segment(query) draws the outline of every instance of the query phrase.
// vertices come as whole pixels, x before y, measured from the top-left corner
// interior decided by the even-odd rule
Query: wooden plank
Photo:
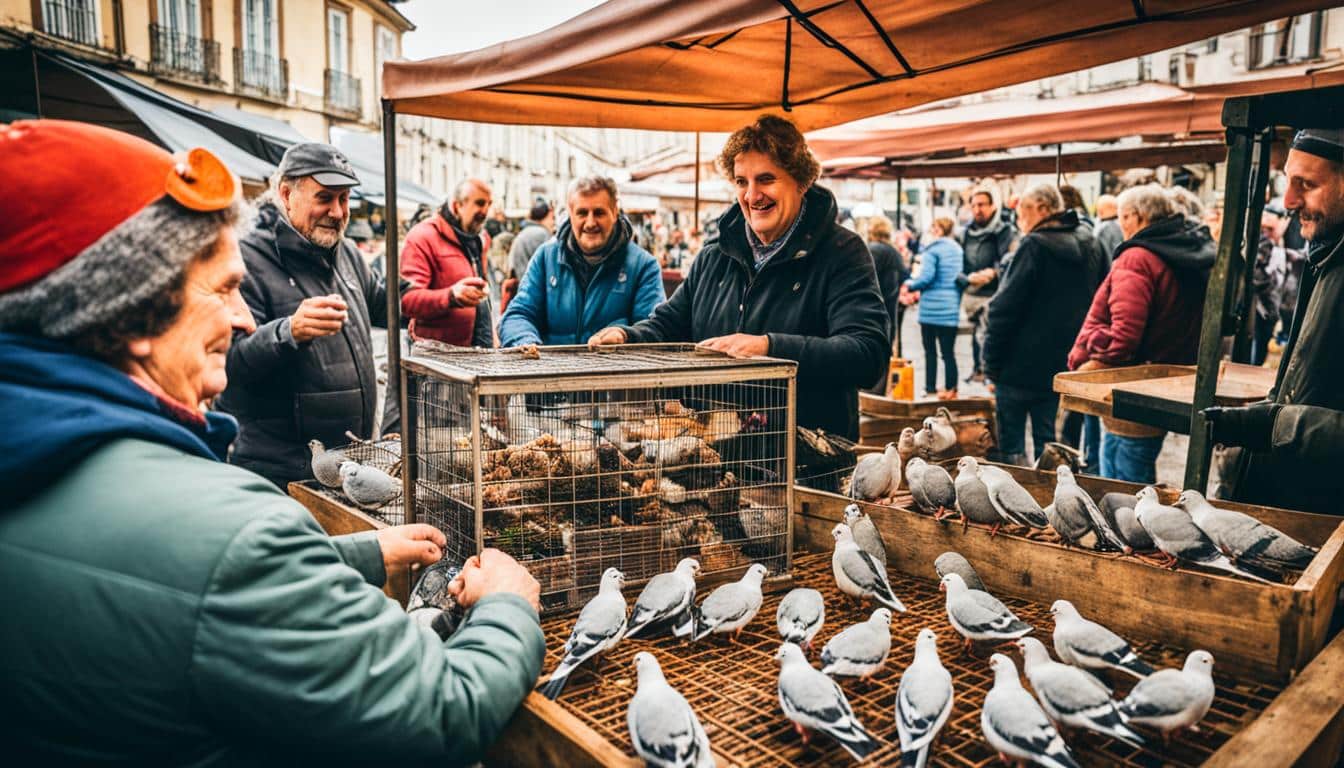
[[[386,523],[371,516],[358,508],[343,504],[309,487],[305,483],[293,482],[288,487],[289,494],[307,509],[330,536],[351,534],[388,527]],[[389,572],[383,591],[404,606],[407,602],[413,580],[409,570]]]
[[[1309,566],[1294,587],[1307,594],[1307,614],[1304,618],[1305,631],[1299,639],[1298,657],[1303,658],[1313,657],[1320,651],[1328,635],[1338,600],[1339,586],[1344,580],[1344,558],[1340,555],[1344,547],[1344,525],[1340,525],[1326,543],[1321,547],[1321,551]]]
[[[528,696],[483,760],[483,765],[513,768],[552,768],[557,765],[572,768],[585,768],[601,766],[615,768],[636,768],[643,763],[607,741],[560,705],[532,691]]]
[[[1334,639],[1273,702],[1262,714],[1233,737],[1205,763],[1206,768],[1240,768],[1244,766],[1271,768],[1294,766],[1338,766],[1344,738],[1344,659],[1344,633]]]
[[[1285,585],[1264,585],[1237,578],[1187,570],[1172,571],[1156,568],[1131,558],[1110,558],[1054,544],[1001,535],[992,539],[985,530],[973,528],[965,532],[955,523],[939,523],[904,509],[865,505],[874,522],[885,532],[894,568],[921,578],[935,578],[931,563],[942,551],[959,551],[981,570],[982,579],[996,592],[1047,604],[1061,598],[1069,599],[1085,614],[1098,619],[1122,634],[1160,639],[1185,647],[1210,649],[1223,667],[1257,679],[1282,682],[1308,661],[1295,655],[1307,630],[1301,623],[1308,610],[1309,594]],[[798,489],[799,508],[795,528],[798,545],[821,551],[831,546],[830,528],[842,518],[847,498],[803,488]]]
[[[971,416],[992,417],[995,410],[995,402],[993,398],[985,397],[971,397],[948,400],[928,399],[904,400],[895,399],[869,393],[861,392],[859,396],[859,411],[861,416],[869,416],[893,418],[914,418],[921,419],[935,415],[939,408],[946,408],[956,416]]]

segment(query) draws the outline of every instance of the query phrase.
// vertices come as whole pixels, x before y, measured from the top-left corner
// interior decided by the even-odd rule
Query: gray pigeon
[[[1098,505],[1111,523],[1113,528],[1128,545],[1136,552],[1149,552],[1156,548],[1151,538],[1138,522],[1134,509],[1137,504],[1137,497],[1127,493],[1111,492],[1104,495]]]
[[[892,615],[890,609],[880,607],[875,609],[867,621],[857,623],[843,630],[825,644],[821,653],[822,673],[834,676],[868,677],[882,668],[891,650],[890,626]]]
[[[1046,647],[1036,638],[1026,637],[1018,639],[1017,644],[1023,655],[1025,673],[1042,707],[1054,722],[1064,726],[1081,728],[1108,735],[1141,747],[1144,743],[1143,738],[1127,726],[1107,688],[1087,671],[1052,660]]]
[[[1048,520],[1040,506],[1027,490],[1006,471],[999,467],[983,465],[978,467],[978,476],[985,484],[991,503],[1000,516],[1002,522],[1038,529],[1045,529],[1048,525]]]
[[[994,673],[994,685],[986,695],[981,716],[982,730],[987,742],[1005,759],[1012,758],[1019,762],[1031,762],[1047,768],[1077,768],[1077,764],[1061,736],[1037,703],[1022,686],[1015,664],[1006,656],[996,653],[991,656],[990,666]]]
[[[457,603],[449,593],[449,585],[461,571],[461,566],[445,559],[424,568],[408,598],[407,612],[428,606],[446,610],[452,609]]]
[[[900,484],[901,469],[895,443],[888,443],[883,452],[865,454],[859,458],[852,475],[850,486],[850,498],[871,502],[892,495]]]
[[[843,692],[831,678],[811,666],[797,645],[785,642],[777,652],[776,658],[780,665],[778,692],[781,708],[786,717],[792,721],[804,744],[809,743],[811,730],[821,731],[837,740],[857,761],[862,761],[880,745],[857,719]]]
[[[311,453],[311,460],[310,465],[315,478],[325,487],[339,490],[342,486],[341,464],[349,460],[340,450],[327,450],[320,440],[313,439],[308,442]]]
[[[397,498],[402,492],[402,481],[377,468],[347,460],[341,464],[342,489],[345,495],[361,508],[372,510],[383,506]]]
[[[1159,503],[1156,489],[1148,485],[1137,493],[1138,503],[1135,510],[1139,522],[1152,537],[1158,549],[1169,558],[1171,567],[1180,559],[1201,566],[1221,570],[1265,583],[1272,583],[1237,566],[1223,554],[1194,522],[1186,511]]]
[[[794,643],[810,651],[812,644],[812,640],[823,626],[825,615],[824,599],[818,590],[807,588],[795,588],[784,597],[777,608],[776,619],[779,632],[784,641]]]
[[[1152,673],[1153,668],[1136,655],[1128,642],[1102,625],[1082,617],[1072,603],[1066,600],[1056,600],[1050,609],[1055,621],[1053,640],[1055,651],[1062,662],[1087,670],[1115,669],[1141,679]]]
[[[842,592],[856,599],[871,597],[880,603],[900,613],[904,613],[907,609],[894,594],[889,582],[886,569],[858,547],[848,526],[840,522],[832,530],[836,542],[832,560],[833,572],[837,585]]]
[[[657,768],[713,768],[716,764],[705,730],[685,698],[669,685],[655,657],[648,652],[639,652],[633,657],[637,673],[637,689],[628,706],[627,721],[632,744],[637,755],[648,765]]]
[[[868,515],[862,512],[857,504],[849,504],[844,508],[845,522],[850,528],[855,541],[859,548],[871,556],[885,568],[887,564],[887,551],[879,530]]]
[[[580,612],[571,633],[564,647],[564,657],[541,691],[546,698],[553,700],[561,693],[571,672],[589,658],[598,657],[617,644],[626,628],[627,619],[625,599],[621,592],[625,582],[623,573],[615,568],[608,568],[603,574],[597,595],[587,602]]]
[[[714,589],[695,612],[696,620],[692,640],[697,641],[711,633],[737,633],[751,621],[759,610],[763,601],[762,582],[767,570],[763,564],[753,563],[739,581],[723,584]]]
[[[901,767],[906,768],[925,768],[930,746],[949,717],[954,701],[954,692],[951,675],[942,664],[938,655],[936,634],[931,628],[920,629],[916,641],[913,661],[900,678],[895,704],[896,720],[901,749]]]
[[[972,566],[966,558],[958,553],[949,551],[942,554],[935,559],[934,566],[940,579],[949,573],[958,573],[969,589],[987,592],[986,587]]]
[[[1148,725],[1158,729],[1166,736],[1170,731],[1187,727],[1197,731],[1196,725],[1209,710],[1215,695],[1215,687],[1211,674],[1214,659],[1211,654],[1203,650],[1196,650],[1189,654],[1181,670],[1165,669],[1155,672],[1137,683],[1128,696],[1119,705],[1120,712],[1132,723]]]
[[[1002,519],[990,500],[986,486],[979,476],[979,465],[975,457],[965,456],[958,461],[958,473],[954,483],[957,510],[961,513],[965,528],[971,522],[991,526],[1002,523]]]
[[[931,452],[936,455],[949,451],[958,444],[956,429],[953,424],[951,412],[945,408],[939,408],[934,416],[926,417],[922,423],[922,430],[928,434],[928,445]]]
[[[946,593],[946,610],[950,623],[965,640],[965,650],[969,652],[973,642],[991,640],[1015,640],[1033,631],[1032,627],[1019,619],[1012,611],[988,593],[969,589],[957,573],[949,573],[941,578],[940,589]]]
[[[912,457],[906,465],[906,477],[907,483],[919,511],[935,516],[936,520],[948,515],[949,510],[955,509],[956,495],[954,484],[951,477],[940,465],[926,463],[922,458]]]
[[[1115,551],[1128,552],[1130,548],[1113,529],[1097,504],[1086,491],[1079,486],[1068,466],[1062,464],[1056,468],[1056,485],[1054,494],[1053,513],[1050,522],[1066,540],[1076,545],[1088,531],[1095,535],[1095,548]],[[1060,523],[1070,525],[1076,533],[1076,523],[1081,522],[1084,527],[1083,535],[1075,536],[1069,535],[1056,524],[1057,519]]]
[[[651,635],[669,627],[675,636],[684,637],[691,633],[694,622],[692,611],[696,587],[695,578],[700,570],[699,562],[692,558],[683,558],[672,572],[658,574],[649,580],[636,600],[624,637],[635,638],[642,634]]]
[[[1239,511],[1216,508],[1197,491],[1187,490],[1182,492],[1175,506],[1188,512],[1197,526],[1209,537],[1218,548],[1240,565],[1268,569],[1305,569],[1318,553],[1317,549],[1304,545],[1281,531]]]

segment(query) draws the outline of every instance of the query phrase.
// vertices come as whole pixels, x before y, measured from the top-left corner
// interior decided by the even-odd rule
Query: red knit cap
[[[239,181],[214,155],[198,147],[177,160],[165,150],[130,134],[86,123],[55,120],[32,120],[0,126],[0,178],[6,179],[8,210],[0,220],[0,294],[30,284],[76,257],[101,237],[165,194],[191,210],[212,211],[227,209],[239,195]]]

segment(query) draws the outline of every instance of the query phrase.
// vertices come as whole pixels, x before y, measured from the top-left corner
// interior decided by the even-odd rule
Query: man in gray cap
[[[258,473],[285,489],[289,482],[311,478],[308,442],[316,438],[329,446],[347,442],[346,431],[370,438],[378,427],[375,414],[377,392],[370,326],[385,327],[387,291],[383,279],[370,271],[353,243],[343,237],[349,221],[350,189],[360,183],[347,159],[333,146],[317,143],[296,144],[285,153],[269,190],[259,204],[256,229],[239,241],[248,273],[240,289],[258,328],[252,333],[237,332],[227,357],[228,384],[217,405],[237,417],[241,429],[229,461]]]
[[[1204,411],[1216,443],[1244,448],[1240,470],[1231,479],[1231,498],[1241,501],[1320,513],[1341,514],[1338,472],[1344,457],[1344,344],[1344,216],[1344,130],[1304,130],[1295,136],[1283,170],[1289,179],[1283,206],[1300,221],[1303,236],[1310,242],[1306,266],[1301,277],[1293,326],[1279,366],[1276,384],[1267,401],[1240,408],[1211,408]]]

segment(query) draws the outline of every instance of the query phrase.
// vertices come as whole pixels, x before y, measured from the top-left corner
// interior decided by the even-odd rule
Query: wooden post
[[[903,176],[898,176],[896,180],[896,224],[897,228],[903,228],[902,206],[903,190],[902,186]]]
[[[693,235],[698,235],[700,231],[699,213],[700,209],[700,186],[701,164],[701,134],[697,131],[695,135],[695,144],[694,195],[693,221],[691,230]]]
[[[1243,130],[1228,130],[1229,150],[1223,224],[1216,259],[1207,287],[1198,355],[1184,487],[1204,491],[1207,485],[1212,446],[1209,430],[1201,411],[1213,404],[1222,353],[1224,330],[1230,304],[1235,299],[1236,265],[1243,235],[1252,161],[1253,139],[1251,132]]]
[[[401,349],[400,276],[398,246],[399,223],[397,193],[396,132],[396,112],[391,102],[383,99],[384,174],[385,182],[385,229],[386,247],[384,256],[386,288],[387,351],[388,355],[387,374],[389,383],[395,375],[399,380],[398,395],[403,438],[407,422],[408,404],[407,381],[401,366]],[[403,482],[404,524],[416,522],[414,498],[414,472],[406,468],[414,462],[409,458],[414,444],[409,445],[403,439]]]

